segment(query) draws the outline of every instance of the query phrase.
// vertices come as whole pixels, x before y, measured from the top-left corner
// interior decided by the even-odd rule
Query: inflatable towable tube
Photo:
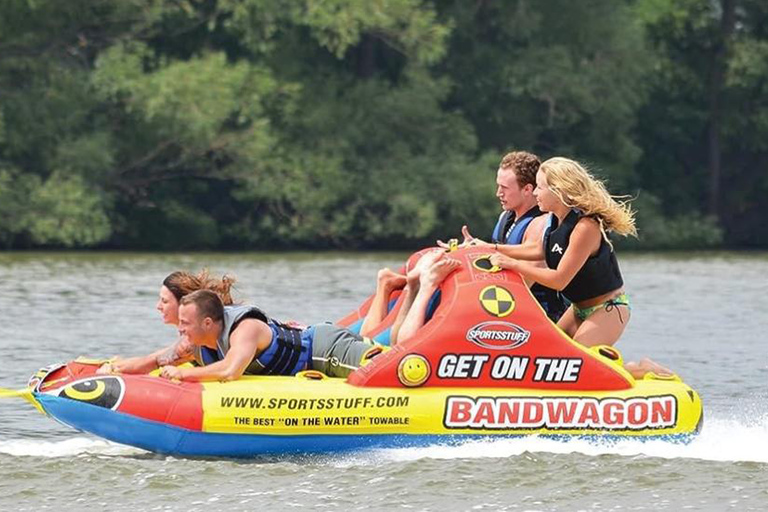
[[[371,447],[406,446],[458,440],[479,436],[515,436],[520,435],[658,437],[684,440],[699,430],[704,413],[699,395],[677,377],[665,379],[652,375],[637,381],[623,369],[620,353],[610,347],[584,348],[550,322],[517,273],[492,267],[487,250],[467,248],[452,253],[463,265],[442,284],[440,301],[430,321],[412,338],[375,357],[345,380],[330,378],[311,370],[292,377],[245,377],[229,383],[172,382],[152,375],[94,375],[101,361],[79,360],[42,369],[30,381],[34,401],[47,414],[68,425],[117,442],[161,453],[194,456],[244,457],[270,453],[335,451]],[[353,327],[365,315],[370,300],[339,323]],[[391,313],[378,329],[384,332],[394,319]],[[393,298],[392,310],[399,306]]]

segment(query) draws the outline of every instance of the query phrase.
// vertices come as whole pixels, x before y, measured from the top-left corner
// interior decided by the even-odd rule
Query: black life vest
[[[196,347],[195,358],[199,364],[209,364],[224,359],[230,348],[229,337],[240,321],[249,318],[259,320],[267,324],[272,332],[272,341],[269,346],[250,363],[243,373],[247,375],[293,375],[305,369],[311,359],[311,340],[307,337],[302,335],[302,329],[291,327],[269,317],[260,309],[254,306],[225,306],[224,311],[223,328],[218,340],[216,350],[205,347]]]
[[[505,210],[500,215],[492,235],[492,242],[502,244],[521,244],[527,229],[534,218],[543,214],[537,206],[533,206],[517,220],[515,212],[511,210]],[[535,282],[531,287],[531,292],[553,322],[557,322],[569,305],[559,292]]]
[[[563,295],[572,302],[581,302],[607,293],[622,287],[623,281],[615,253],[609,243],[601,236],[601,242],[597,253],[589,257],[582,267],[562,291]],[[550,226],[547,230],[544,237],[545,259],[549,268],[556,269],[568,247],[571,234],[582,215],[579,211],[574,209],[569,213],[559,226],[557,216],[550,215]]]

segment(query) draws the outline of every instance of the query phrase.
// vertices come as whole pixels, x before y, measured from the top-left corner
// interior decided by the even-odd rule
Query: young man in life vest
[[[539,208],[533,192],[536,187],[536,175],[541,164],[537,156],[525,151],[513,151],[504,156],[497,171],[496,182],[496,196],[503,208],[492,234],[492,244],[504,244],[515,245],[542,239],[547,222],[547,217]],[[559,293],[535,282],[531,287],[531,292],[553,322],[557,322],[565,311],[568,305]],[[466,226],[461,229],[464,236],[464,244],[473,245],[483,242],[473,237]],[[546,263],[542,260],[536,264],[546,269]]]
[[[238,379],[244,374],[257,375],[292,375],[307,369],[316,369],[334,377],[345,377],[369,358],[381,352],[384,348],[345,329],[329,324],[318,324],[301,329],[272,319],[255,306],[223,306],[218,296],[207,290],[199,290],[183,297],[179,307],[179,334],[190,343],[190,352],[179,356],[172,364],[161,367],[161,376],[169,379],[193,381],[226,381]],[[194,359],[200,366],[183,368],[176,366]]]

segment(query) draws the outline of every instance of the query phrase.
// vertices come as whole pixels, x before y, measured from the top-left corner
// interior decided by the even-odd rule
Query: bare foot
[[[406,276],[397,273],[387,268],[379,270],[377,277],[378,282],[378,286],[382,289],[390,292],[394,290],[401,289],[406,285]]]
[[[407,282],[413,287],[418,287],[420,276],[426,272],[428,268],[432,266],[437,261],[446,253],[440,249],[433,249],[424,253],[413,267],[407,274]]]
[[[670,377],[675,375],[673,371],[648,358],[644,358],[638,362],[629,362],[625,364],[625,369],[634,377],[638,379],[642,378],[646,374],[652,372],[661,377]]]
[[[450,274],[461,266],[461,262],[452,258],[447,259],[434,262],[427,270],[421,274],[420,281],[421,286],[428,289],[432,288],[436,289]]]

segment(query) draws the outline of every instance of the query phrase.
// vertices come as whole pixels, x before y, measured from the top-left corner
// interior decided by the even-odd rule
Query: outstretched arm
[[[114,373],[137,374],[148,373],[164,365],[178,365],[193,360],[193,346],[186,338],[182,337],[173,344],[148,355],[129,358],[118,358],[103,365],[97,370],[97,374],[109,374]]]
[[[531,261],[540,260],[544,258],[544,253],[543,244],[540,238],[532,238],[521,244],[517,245],[513,245],[489,243],[471,235],[467,226],[462,226],[462,233],[464,236],[464,241],[461,246],[492,248],[504,255],[513,258]],[[540,235],[543,228],[542,220],[535,226]],[[438,245],[447,249],[448,245],[442,242],[438,241]]]
[[[223,359],[212,364],[200,367],[188,368],[179,368],[175,366],[163,366],[160,376],[171,379],[190,381],[227,381],[239,379],[257,354],[264,350],[271,343],[272,331],[266,323],[253,319],[246,319],[241,322],[230,336],[230,349]]]
[[[494,246],[497,252],[509,258],[512,258],[529,261],[536,261],[541,260],[545,257],[543,244],[541,240],[531,240],[521,244],[515,245],[499,244]]]
[[[491,246],[495,245],[484,241],[479,238],[473,236],[470,232],[467,225],[463,225],[461,231],[463,236],[463,240],[461,244],[458,244],[456,248],[463,248],[469,246]],[[444,242],[441,240],[437,240],[437,244],[440,248],[448,250],[452,249],[451,244]]]

